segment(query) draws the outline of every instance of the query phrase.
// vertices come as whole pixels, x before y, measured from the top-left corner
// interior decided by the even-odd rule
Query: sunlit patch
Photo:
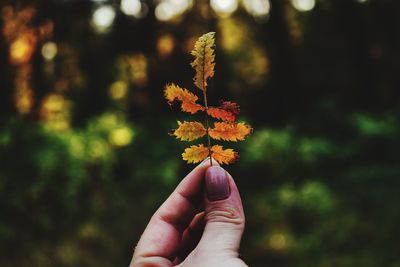
[[[97,32],[102,33],[107,32],[111,27],[114,21],[116,15],[115,11],[113,7],[108,5],[102,5],[104,6],[100,6],[94,10],[91,21],[91,23],[93,27]]]
[[[54,59],[54,58],[57,54],[58,50],[57,45],[53,42],[46,42],[42,47],[41,52],[43,57],[48,61],[50,61]]]
[[[133,84],[141,86],[145,86],[147,83],[148,79],[147,72],[148,62],[146,57],[142,54],[133,54],[135,55],[131,55],[123,56],[121,61],[120,62],[119,66],[122,71],[127,71],[126,75],[127,75]]]
[[[191,8],[193,4],[193,0],[161,0],[155,9],[155,15],[158,20],[163,21],[168,21],[183,14],[185,12],[190,8]]]
[[[269,237],[268,242],[270,247],[275,250],[283,250],[287,248],[288,244],[288,240],[287,235],[286,235],[283,233],[274,233]]]
[[[157,50],[160,56],[165,57],[166,57],[171,54],[175,46],[175,41],[172,35],[170,34],[164,34],[158,38],[157,45]]]
[[[112,145],[120,147],[125,146],[131,143],[132,141],[133,135],[133,131],[128,127],[119,127],[121,128],[117,128],[111,131],[109,135],[109,141]]]
[[[233,52],[243,48],[243,47],[249,39],[247,35],[248,29],[241,21],[230,18],[221,19],[218,24],[221,36],[221,44],[224,50],[226,50],[229,52]]]
[[[275,162],[282,160],[288,155],[293,145],[293,137],[290,131],[288,130],[273,131],[265,129],[258,129],[253,136],[248,142],[246,149],[246,156],[242,157],[251,161],[266,161],[271,159]]]
[[[135,17],[140,14],[142,6],[140,1],[138,0],[121,0],[120,8],[123,13],[127,15],[135,16]]]
[[[26,80],[21,80],[20,82],[16,82],[21,86],[17,88],[16,87],[15,98],[16,108],[19,114],[25,114],[29,113],[33,105],[34,98],[32,89],[28,86],[28,84]]]
[[[265,18],[269,15],[270,9],[271,8],[269,0],[243,0],[243,5],[247,12],[252,15],[256,18],[260,19]]]
[[[307,162],[311,163],[316,161],[324,156],[326,156],[332,153],[333,147],[334,147],[332,143],[325,139],[321,138],[301,138],[299,141],[297,146],[298,152],[301,156],[304,161]]]
[[[54,130],[64,130],[69,129],[70,125],[71,102],[62,95],[58,94],[50,94],[43,99],[41,107],[40,114],[41,118],[48,127]]]
[[[381,116],[383,117],[375,116],[370,116],[363,114],[355,114],[351,116],[351,121],[353,125],[360,135],[365,136],[391,136],[395,134],[396,130],[396,124],[397,126],[396,119],[392,116]]]
[[[28,62],[31,58],[35,48],[36,42],[36,37],[30,33],[22,33],[20,36],[11,43],[9,52],[10,56],[10,59],[11,63],[16,64],[20,64]]]
[[[128,91],[128,86],[126,82],[122,81],[116,81],[111,85],[109,90],[109,94],[112,99],[117,100],[121,99],[125,97]]]
[[[74,136],[73,134],[69,140],[69,147],[68,145],[69,151],[73,157],[79,159],[83,159],[85,156],[86,149],[85,144],[85,140],[83,136],[76,134]]]
[[[318,181],[307,181],[299,188],[298,193],[297,204],[304,210],[309,212],[318,213],[322,213],[329,212],[334,206],[334,199],[330,190],[326,185]]]
[[[315,6],[316,3],[315,0],[291,0],[292,5],[299,11],[303,12],[312,10]]]
[[[228,16],[234,12],[238,7],[238,1],[236,0],[210,0],[210,4],[212,9],[219,15],[225,17],[223,16]]]
[[[111,113],[105,113],[103,114],[98,118],[94,121],[92,123],[89,127],[91,131],[102,132],[108,132],[118,126],[121,120],[121,114],[113,112],[109,112]]]
[[[91,138],[90,136],[88,139],[87,153],[90,159],[95,161],[103,159],[108,155],[109,155],[109,145],[103,139],[97,138],[94,136]]]
[[[163,2],[158,5],[157,6],[155,10],[155,15],[157,19],[161,21],[165,21],[169,20],[173,18],[175,14],[172,6],[166,3]]]

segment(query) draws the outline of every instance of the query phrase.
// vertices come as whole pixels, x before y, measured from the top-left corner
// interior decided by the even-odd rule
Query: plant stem
[[[211,142],[209,132],[209,125],[208,112],[207,114],[208,107],[206,89],[206,84],[205,71],[205,60],[203,60],[202,69],[203,76],[202,79],[202,85],[205,109],[205,120],[206,124],[207,144],[209,153],[210,165],[210,166],[214,165],[212,163],[211,150]],[[206,46],[204,46],[203,51],[204,59],[205,57],[205,52]]]
[[[209,154],[210,164],[212,167],[211,147],[211,142],[209,132],[209,125],[208,114],[207,112],[208,108],[207,99],[206,90],[203,90],[204,101],[205,107],[205,114],[206,130],[208,145]],[[205,83],[203,81],[203,87]]]

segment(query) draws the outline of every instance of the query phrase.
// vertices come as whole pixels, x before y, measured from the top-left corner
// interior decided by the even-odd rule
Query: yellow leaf
[[[222,146],[218,145],[214,145],[211,149],[212,153],[212,158],[213,158],[220,164],[228,164],[232,163],[238,159],[238,153],[236,152],[232,149],[226,149],[224,150]]]
[[[206,90],[207,83],[207,79],[213,77],[214,74],[215,58],[214,50],[215,46],[215,40],[214,38],[215,32],[210,32],[203,35],[196,41],[194,49],[191,53],[195,58],[191,65],[195,69],[196,73],[194,78],[194,82],[196,86],[200,89],[204,91]]]
[[[179,139],[183,141],[192,141],[204,136],[206,134],[206,130],[204,126],[201,123],[197,122],[188,122],[184,121],[183,123],[179,121],[178,122],[179,127],[173,132],[173,136],[174,134],[178,140]]]
[[[204,107],[196,103],[198,99],[198,97],[194,94],[190,92],[186,89],[180,87],[172,83],[173,84],[167,84],[164,90],[164,94],[169,104],[173,104],[171,103],[175,100],[178,100],[182,102],[181,107],[182,111],[189,112],[193,114],[199,111],[203,111]]]
[[[235,123],[219,122],[215,122],[214,124],[214,128],[209,129],[209,133],[210,137],[217,140],[234,141],[243,140],[251,133],[252,129],[250,126],[244,123]]]
[[[182,153],[183,160],[187,161],[189,163],[196,163],[200,162],[206,158],[209,154],[209,152],[208,148],[203,146],[203,144],[201,144],[197,146],[196,145],[190,146],[191,147],[185,149],[183,155]]]

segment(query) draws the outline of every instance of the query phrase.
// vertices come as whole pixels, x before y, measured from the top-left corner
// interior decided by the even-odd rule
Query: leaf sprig
[[[239,111],[239,106],[235,103],[227,101],[222,101],[218,107],[209,106],[207,100],[207,81],[214,76],[215,58],[215,42],[215,32],[210,32],[203,35],[196,41],[194,49],[191,53],[194,57],[194,61],[190,64],[195,70],[194,83],[196,87],[202,91],[203,95],[204,105],[198,103],[198,96],[186,89],[182,88],[172,83],[165,85],[164,94],[170,106],[175,101],[180,102],[182,111],[194,114],[198,112],[205,112],[205,120],[204,124],[198,121],[186,122],[178,121],[178,128],[171,134],[182,141],[193,141],[206,136],[207,138],[207,147],[202,144],[198,145],[193,145],[185,149],[182,155],[183,159],[189,163],[197,163],[209,157],[212,165],[211,157],[221,164],[230,164],[238,159],[238,153],[231,149],[225,149],[220,145],[215,145],[211,146],[211,139],[236,142],[244,140],[252,131],[252,127],[243,122],[236,122]],[[211,129],[209,119],[212,118],[216,120]]]

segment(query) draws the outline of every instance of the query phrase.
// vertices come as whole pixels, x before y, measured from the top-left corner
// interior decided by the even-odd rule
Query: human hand
[[[198,166],[184,178],[174,191],[155,213],[152,217],[135,250],[130,267],[168,267],[172,266],[189,267],[243,267],[247,266],[239,257],[238,253],[241,239],[244,229],[245,219],[240,196],[238,190],[232,177],[214,161],[210,168],[210,161],[206,160]]]

